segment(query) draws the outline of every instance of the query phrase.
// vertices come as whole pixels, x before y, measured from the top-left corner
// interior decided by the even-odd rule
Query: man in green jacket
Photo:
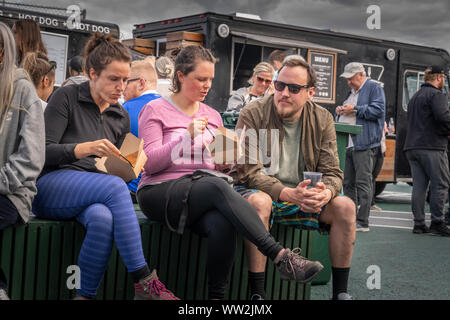
[[[339,166],[333,117],[328,111],[311,101],[315,92],[316,78],[315,72],[309,64],[298,59],[291,59],[284,63],[275,82],[275,94],[253,102],[241,111],[236,128],[237,132],[243,134],[243,158],[239,159],[234,173],[237,184],[234,189],[241,193],[257,211],[265,225],[269,229],[269,218],[273,215],[272,221],[329,234],[329,244],[333,278],[333,299],[346,300],[352,298],[347,292],[347,284],[355,236],[355,206],[350,198],[338,195],[342,185],[343,173]],[[253,299],[264,298],[264,273],[266,260],[252,244],[246,242],[246,249],[249,260],[249,279]],[[321,172],[323,176],[322,181],[312,188],[308,188],[311,181],[302,179],[305,171]]]

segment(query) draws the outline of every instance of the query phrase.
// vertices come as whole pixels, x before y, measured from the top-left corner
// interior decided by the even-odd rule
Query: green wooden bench
[[[71,274],[66,273],[68,267],[77,264],[77,259],[85,232],[81,224],[74,221],[54,221],[32,218],[28,224],[0,231],[0,265],[7,277],[9,296],[15,300],[48,300],[71,299],[76,291],[67,289],[66,281]],[[181,236],[170,231],[164,226],[146,219],[136,204],[135,208],[140,224],[145,257],[152,268],[156,268],[162,281],[182,299],[193,300],[207,300],[206,254],[206,240],[188,231]],[[303,250],[302,255],[312,260],[320,260],[324,268],[311,284],[326,284],[331,278],[331,264],[328,252],[328,236],[322,236],[316,232],[304,231],[287,226],[275,224],[270,231],[283,246],[291,248],[299,247]],[[132,299],[134,292],[131,278],[127,272],[115,246],[114,246],[108,267],[98,292],[97,299],[117,300]],[[310,284],[304,285],[289,281],[282,281],[272,262],[268,262],[266,268],[266,290],[268,299],[303,300],[310,298]],[[249,296],[249,289],[247,279],[247,263],[242,238],[239,238],[237,252],[226,298],[230,300],[246,300]],[[343,124],[335,124],[340,162],[343,170],[345,158],[345,150],[349,133],[357,134],[362,131],[361,127]],[[224,118],[224,124],[233,129],[237,117],[231,113],[230,118]]]
[[[7,277],[9,296],[15,300],[51,300],[72,299],[76,291],[67,289],[66,281],[73,273],[66,273],[69,266],[77,264],[77,259],[85,232],[81,224],[74,221],[54,221],[32,218],[28,224],[0,231],[0,265]],[[206,240],[188,231],[181,236],[170,231],[164,226],[146,219],[136,206],[142,237],[144,254],[151,267],[157,269],[160,278],[166,286],[175,292],[178,297],[189,300],[203,300],[207,298],[206,253]],[[108,268],[98,292],[97,300],[120,300],[133,299],[134,291],[131,279],[114,245]],[[272,262],[268,262],[266,270],[266,290],[268,299],[281,299],[302,300],[310,298],[310,285],[297,284],[293,281],[282,281]],[[242,239],[239,238],[237,252],[226,299],[231,300],[246,300],[250,296],[247,280],[247,264]],[[272,233],[286,248],[302,247],[304,256],[311,255],[310,233],[277,225],[272,229]]]

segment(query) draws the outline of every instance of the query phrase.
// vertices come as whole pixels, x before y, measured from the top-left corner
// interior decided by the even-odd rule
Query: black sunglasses
[[[57,66],[57,65],[56,61],[49,61],[50,66],[49,70],[43,75],[45,76],[49,73],[54,69],[56,70]]]
[[[299,93],[301,89],[305,88],[306,89],[311,87],[307,85],[300,86],[302,85],[292,84],[288,84],[277,80],[277,81],[274,82],[274,86],[277,91],[283,91],[285,88],[287,86],[290,93],[294,94],[298,94]]]
[[[272,81],[272,79],[265,79],[261,77],[257,76],[257,80],[261,82],[265,82],[265,84],[270,84]]]
[[[138,78],[129,79],[126,81],[127,85],[131,82],[135,81],[140,80],[139,76]]]

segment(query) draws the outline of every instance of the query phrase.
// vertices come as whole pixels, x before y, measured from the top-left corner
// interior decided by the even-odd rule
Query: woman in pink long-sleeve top
[[[322,266],[317,262],[310,262],[288,249],[284,249],[270,234],[251,205],[242,197],[222,178],[198,173],[198,169],[222,170],[227,165],[215,165],[205,146],[214,139],[212,132],[223,125],[219,113],[202,102],[209,91],[214,74],[215,59],[209,50],[199,46],[189,46],[182,50],[176,58],[173,82],[173,93],[170,97],[153,100],[142,109],[139,118],[139,137],[144,139],[144,149],[148,158],[137,193],[138,202],[143,211],[150,219],[166,223],[170,229],[182,233],[185,227],[208,238],[208,256],[207,261],[208,279],[208,294],[210,299],[223,299],[235,254],[237,231],[256,245],[261,252],[276,263],[283,279],[294,279],[300,282],[310,281],[320,270]]]

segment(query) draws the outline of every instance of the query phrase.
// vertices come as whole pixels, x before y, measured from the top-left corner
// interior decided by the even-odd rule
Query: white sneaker
[[[347,293],[343,292],[344,293],[339,293],[337,297],[337,300],[354,300],[354,298]]]
[[[364,227],[357,223],[356,226],[356,231],[359,232],[368,232],[370,231],[369,227]]]
[[[5,290],[4,289],[0,289],[0,300],[10,300],[10,299],[7,294]]]
[[[370,208],[370,210],[381,211],[382,211],[382,207],[381,209],[380,207],[376,205],[372,205]]]

